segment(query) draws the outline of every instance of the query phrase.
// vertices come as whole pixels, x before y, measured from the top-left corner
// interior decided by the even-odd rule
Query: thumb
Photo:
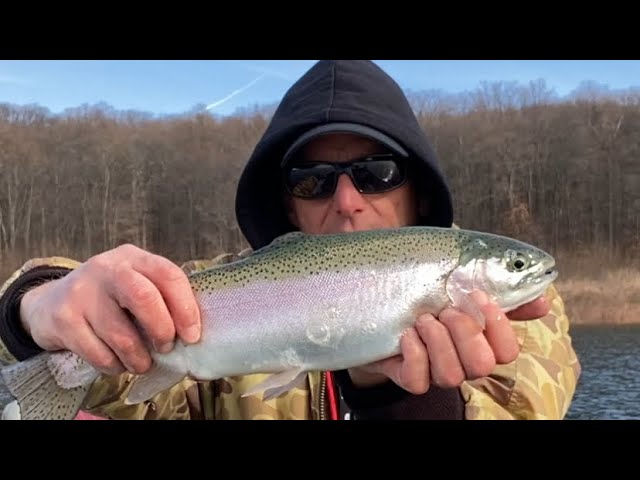
[[[532,320],[546,316],[550,310],[550,306],[548,300],[543,295],[535,300],[519,307],[518,308],[507,313],[506,316],[512,320]]]
[[[386,376],[401,388],[414,394],[424,394],[429,388],[430,381],[429,362],[428,352],[418,333],[415,329],[407,329],[401,340],[401,355],[395,356],[380,362],[376,367]]]
[[[405,388],[405,387],[402,381],[403,360],[403,356],[400,355],[379,361],[372,365],[376,372],[381,374],[388,378],[401,388]]]
[[[395,382],[399,377],[399,372],[402,359],[398,356],[373,362],[365,365],[349,369],[351,380],[356,387],[370,387],[376,385],[382,384],[390,379]]]

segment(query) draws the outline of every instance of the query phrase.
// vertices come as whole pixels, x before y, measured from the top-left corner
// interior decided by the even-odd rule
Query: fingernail
[[[429,323],[437,320],[435,318],[431,313],[427,313],[419,316],[416,322],[422,326],[426,326]]]
[[[127,369],[130,373],[140,375],[145,373],[146,371],[146,369],[139,367],[137,368],[132,365],[134,364],[128,364],[127,367]]]
[[[175,342],[171,341],[166,343],[158,345],[158,344],[154,342],[154,346],[158,352],[163,353],[168,353],[172,350],[174,346],[174,343]]]
[[[442,321],[446,322],[449,320],[454,320],[457,316],[458,318],[459,314],[456,310],[448,308],[447,308],[443,310],[442,310],[438,316],[438,318]]]
[[[109,369],[101,370],[101,373],[108,376],[116,376],[121,374],[127,371],[127,369],[122,367],[115,367]]]
[[[189,343],[194,343],[198,341],[200,336],[200,329],[197,325],[193,325],[185,329],[183,336],[184,340]]]
[[[488,295],[484,292],[483,291],[475,290],[470,294],[473,300],[480,306],[484,306],[488,304],[490,300],[489,299]]]

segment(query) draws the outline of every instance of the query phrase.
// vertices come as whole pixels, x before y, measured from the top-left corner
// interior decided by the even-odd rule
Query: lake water
[[[640,324],[629,326],[572,326],[572,335],[573,343],[582,364],[582,375],[571,407],[566,418],[570,420],[581,419],[640,419]]]
[[[573,403],[566,418],[570,420],[589,419],[640,419],[640,325],[632,326],[601,326],[593,327],[573,326],[572,331],[572,339],[582,365],[582,374]],[[8,399],[3,397],[1,387],[0,389],[0,409]]]

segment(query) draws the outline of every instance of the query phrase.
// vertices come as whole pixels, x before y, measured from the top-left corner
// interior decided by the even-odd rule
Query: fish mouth
[[[505,305],[505,311],[511,311],[518,307],[534,300],[544,294],[550,284],[555,281],[559,274],[554,262],[550,262],[545,265],[541,265],[538,270],[523,278],[518,284],[516,288],[519,292],[517,301],[514,300],[510,305]]]
[[[555,262],[550,262],[546,265],[541,265],[541,268],[524,277],[521,281],[519,286],[525,287],[528,286],[540,286],[541,288],[545,288],[557,278],[559,274],[558,270],[556,268]]]
[[[554,266],[546,270],[544,276],[539,279],[540,281],[550,283],[556,280],[559,274],[559,272]]]

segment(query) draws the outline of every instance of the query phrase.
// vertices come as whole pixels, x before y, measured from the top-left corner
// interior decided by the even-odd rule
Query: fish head
[[[451,299],[454,290],[458,293],[469,293],[474,290],[482,290],[506,312],[510,311],[541,296],[558,275],[555,258],[546,251],[524,242],[503,236],[475,233],[461,242],[461,252],[458,264],[447,280],[447,290]]]

